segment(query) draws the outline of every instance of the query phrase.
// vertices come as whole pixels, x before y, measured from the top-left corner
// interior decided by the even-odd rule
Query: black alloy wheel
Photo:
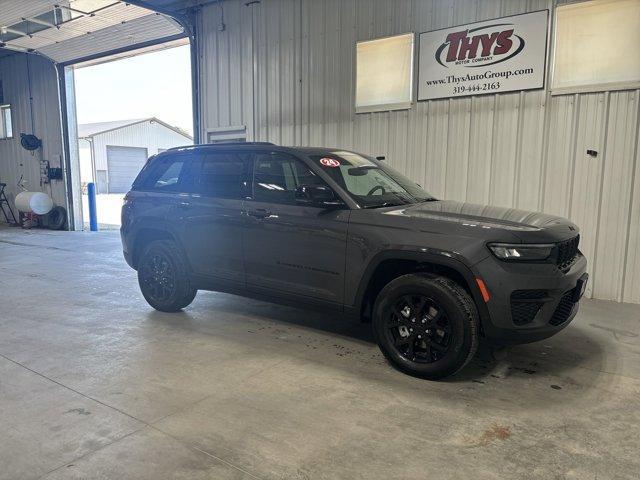
[[[143,250],[138,267],[138,281],[142,293],[148,303],[157,310],[165,312],[176,312],[191,304],[197,293],[197,289],[192,287],[185,257],[180,248],[173,242],[169,240],[159,240],[151,243]]]
[[[141,266],[141,281],[144,285],[149,296],[154,302],[164,303],[170,301],[175,292],[176,284],[176,278],[175,271],[168,256],[158,251],[144,259],[144,263]]]
[[[378,294],[373,309],[373,330],[380,349],[390,363],[401,371],[418,377],[430,379],[440,379],[454,374],[466,365],[476,352],[479,338],[479,319],[477,309],[472,297],[460,284],[449,278],[426,273],[413,273],[403,275],[390,281]]]
[[[412,362],[425,363],[432,363],[443,357],[448,350],[451,342],[452,331],[444,308],[431,298],[423,295],[404,295],[393,306],[387,314],[386,328],[387,332],[394,347],[400,355]]]

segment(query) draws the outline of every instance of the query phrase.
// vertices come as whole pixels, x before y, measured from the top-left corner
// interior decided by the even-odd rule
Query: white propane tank
[[[46,193],[40,192],[30,192],[26,191],[18,194],[15,198],[15,204],[17,209],[22,212],[29,213],[34,213],[39,215],[43,215],[49,213],[53,207],[53,201]]]

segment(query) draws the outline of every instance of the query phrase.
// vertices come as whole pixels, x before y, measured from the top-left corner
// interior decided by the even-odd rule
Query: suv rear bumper
[[[588,277],[585,272],[587,264],[586,259],[580,253],[576,260],[566,273],[561,272],[554,264],[528,264],[513,262],[503,262],[491,256],[476,264],[473,269],[478,277],[483,279],[490,293],[490,299],[486,304],[489,317],[482,320],[485,336],[491,341],[502,344],[516,344],[533,342],[547,338],[561,331],[573,320],[579,309],[579,300],[582,295]]]
[[[129,266],[135,270],[137,268],[134,266],[133,259],[132,249],[129,244],[128,239],[131,235],[127,235],[123,228],[121,226],[120,233],[123,249],[123,255],[126,262]]]

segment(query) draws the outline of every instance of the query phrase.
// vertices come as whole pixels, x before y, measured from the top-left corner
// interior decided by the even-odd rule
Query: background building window
[[[13,137],[12,124],[11,109],[10,105],[0,105],[0,139],[5,139]]]
[[[410,33],[401,35],[368,41],[358,42],[356,49],[357,64],[356,97],[356,112],[364,112],[379,111],[409,108],[412,100],[413,90],[414,35]]]
[[[554,60],[552,88],[555,93],[580,90],[598,90],[633,87],[640,83],[640,54],[638,50],[640,43],[640,0],[596,0],[559,6],[556,9]]]

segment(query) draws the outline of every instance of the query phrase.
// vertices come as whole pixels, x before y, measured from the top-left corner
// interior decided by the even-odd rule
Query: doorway
[[[125,194],[129,191],[134,180],[149,158],[170,148],[193,144],[193,124],[190,45],[186,44],[161,50],[114,59],[101,59],[99,63],[81,64],[73,67],[73,87],[75,102],[75,123],[77,134],[72,136],[74,128],[69,129],[70,144],[77,147],[84,228],[89,229],[88,184],[93,182],[96,187],[97,218],[100,229],[115,229],[120,227],[120,212]]]

